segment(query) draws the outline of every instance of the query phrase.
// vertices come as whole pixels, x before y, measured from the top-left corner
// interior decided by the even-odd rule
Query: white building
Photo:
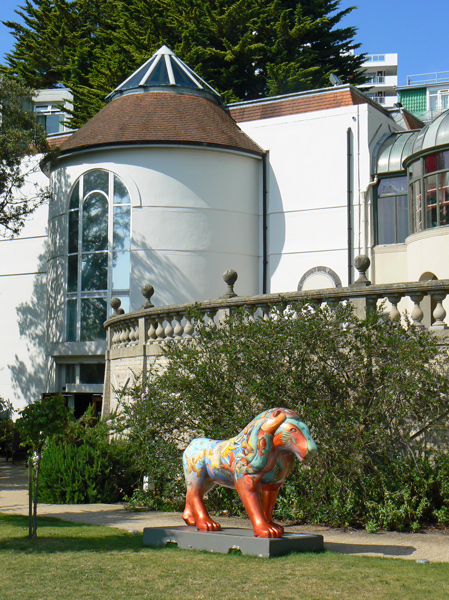
[[[402,106],[426,123],[430,122],[443,112],[449,108],[449,71],[443,72],[435,72],[408,76],[406,86],[402,86],[397,88],[399,100]]]
[[[54,200],[35,214],[19,240],[0,240],[0,288],[8,344],[1,349],[0,394],[19,407],[42,393],[65,391],[79,414],[90,402],[101,401],[106,343],[103,324],[110,312],[110,298],[119,297],[126,312],[139,309],[144,300],[140,291],[144,284],[153,284],[155,306],[218,298],[223,292],[222,273],[231,268],[239,272],[238,293],[242,295],[348,285],[354,280],[354,256],[367,253],[372,259],[371,280],[376,283],[416,280],[423,276],[449,278],[449,264],[434,257],[442,256],[449,241],[445,224],[445,186],[439,183],[434,213],[430,213],[431,180],[420,168],[427,154],[435,154],[430,137],[408,129],[416,123],[406,111],[398,110],[394,115],[354,87],[347,85],[222,106],[220,96],[164,46],[110,95],[108,105],[76,133],[59,135],[60,155],[51,175]],[[449,136],[438,141],[438,181],[444,181]],[[404,159],[408,160],[414,173],[408,198]],[[425,190],[427,202],[425,210],[418,189]]]
[[[368,55],[366,60],[362,67],[367,77],[367,83],[360,87],[365,88],[369,86],[367,93],[369,97],[380,104],[385,107],[393,107],[397,100],[397,95],[396,88],[398,84],[398,57],[397,53],[387,53],[385,54],[376,54]]]

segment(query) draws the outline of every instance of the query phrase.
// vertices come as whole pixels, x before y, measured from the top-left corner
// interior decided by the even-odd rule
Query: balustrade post
[[[371,283],[366,276],[366,272],[370,266],[371,262],[368,256],[364,255],[358,255],[354,260],[354,266],[359,273],[359,277],[353,284],[349,285],[349,288],[362,288],[370,286]],[[368,296],[359,296],[350,300],[355,314],[359,319],[365,319],[367,312],[372,308],[368,306]]]
[[[141,309],[149,309],[154,307],[154,306],[151,302],[151,297],[153,296],[154,292],[154,288],[151,284],[146,284],[141,288],[141,292],[144,297],[145,297],[145,301],[143,305],[142,304]]]
[[[147,329],[145,325],[145,318],[141,316],[138,320],[138,329],[139,339],[140,343],[145,344],[146,344],[147,340]]]
[[[395,321],[396,320],[400,320],[401,316],[399,310],[398,311],[397,305],[400,301],[402,297],[402,295],[397,293],[393,294],[388,294],[386,297],[390,303],[391,307],[389,315],[391,320]]]
[[[157,321],[156,336],[156,340],[159,344],[160,343],[164,341],[166,336],[165,333],[165,329],[163,325],[165,318],[163,314],[156,317]]]
[[[148,325],[147,338],[149,343],[155,343],[157,338],[156,331],[157,322],[155,318],[151,316],[151,318],[147,320]]]
[[[112,313],[115,315],[123,315],[125,312],[123,308],[119,308],[121,307],[121,301],[119,298],[115,297],[111,299],[110,304],[114,312]]]
[[[447,293],[443,291],[438,291],[434,292],[430,292],[430,296],[435,300],[436,304],[433,314],[434,321],[431,325],[430,329],[435,330],[443,330],[448,328],[444,320],[446,317],[446,311],[443,306],[443,302],[447,295]]]
[[[215,317],[217,313],[217,309],[210,308],[205,311],[205,314],[209,320],[207,324],[207,327],[212,330],[216,330],[217,326],[215,322]]]
[[[409,294],[409,296],[414,303],[414,306],[412,311],[411,316],[413,322],[412,325],[416,327],[423,328],[425,327],[421,322],[424,316],[424,314],[420,306],[420,304],[424,298],[424,294],[420,293]]]
[[[219,298],[225,299],[229,298],[238,297],[234,290],[234,285],[238,278],[238,273],[234,270],[231,269],[226,271],[223,275],[224,280],[227,285],[227,289],[226,293]]]
[[[176,323],[174,329],[174,337],[176,340],[180,340],[183,336],[184,330],[183,324],[182,326],[183,313],[179,312],[178,312],[174,314],[174,319]]]

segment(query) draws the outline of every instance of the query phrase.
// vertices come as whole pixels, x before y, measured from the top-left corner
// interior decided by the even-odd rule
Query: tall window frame
[[[410,231],[409,226],[409,214],[407,190],[407,179],[406,175],[397,174],[393,176],[381,178],[376,188],[375,199],[375,208],[376,214],[375,219],[376,229],[375,234],[376,244],[381,245],[395,244],[404,242]]]
[[[129,310],[131,232],[131,198],[128,190],[121,178],[113,172],[103,169],[92,169],[82,174],[75,183],[69,196],[67,212],[67,222],[66,319],[65,338],[68,342],[105,340],[105,332],[103,324],[110,312],[110,301],[113,296],[119,297],[125,310]]]

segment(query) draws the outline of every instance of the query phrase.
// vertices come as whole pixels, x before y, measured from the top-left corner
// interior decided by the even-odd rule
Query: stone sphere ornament
[[[202,531],[219,531],[222,527],[210,518],[203,500],[204,495],[216,484],[235,489],[238,493],[252,524],[255,536],[265,538],[280,538],[283,534],[283,527],[272,521],[273,511],[280,487],[293,468],[295,456],[304,463],[317,452],[317,447],[310,435],[308,428],[294,411],[284,408],[273,408],[260,414],[236,436],[228,440],[214,440],[199,438],[192,441],[183,453],[183,464],[187,490],[185,508],[183,514],[184,522]]]

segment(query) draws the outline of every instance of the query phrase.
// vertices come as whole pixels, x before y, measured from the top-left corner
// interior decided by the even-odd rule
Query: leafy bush
[[[122,501],[125,494],[130,494],[137,480],[137,474],[133,466],[132,458],[129,454],[127,444],[122,440],[109,440],[109,427],[102,421],[97,422],[92,417],[92,412],[88,410],[85,416],[77,422],[70,423],[64,436],[53,436],[47,443],[44,449],[41,464],[40,501],[52,503],[112,503]]]
[[[165,346],[166,368],[152,370],[146,379],[121,392],[121,427],[126,429],[139,466],[155,484],[154,493],[148,495],[152,503],[179,506],[184,492],[181,464],[182,451],[192,438],[202,435],[216,439],[232,438],[260,411],[277,406],[285,406],[298,412],[309,426],[320,451],[307,470],[298,468],[281,492],[277,507],[277,518],[311,521],[336,525],[357,524],[371,528],[415,528],[430,519],[446,519],[447,504],[438,495],[447,497],[447,472],[442,469],[440,480],[426,481],[434,472],[427,457],[433,429],[448,409],[448,383],[435,337],[419,328],[390,321],[381,312],[372,311],[363,321],[357,318],[350,307],[341,305],[333,310],[301,304],[294,307],[273,308],[269,319],[250,319],[245,311],[236,311],[218,328],[210,328],[197,321],[198,334],[193,342],[173,342]],[[228,491],[214,490],[208,503],[219,510],[234,511],[238,504]]]

